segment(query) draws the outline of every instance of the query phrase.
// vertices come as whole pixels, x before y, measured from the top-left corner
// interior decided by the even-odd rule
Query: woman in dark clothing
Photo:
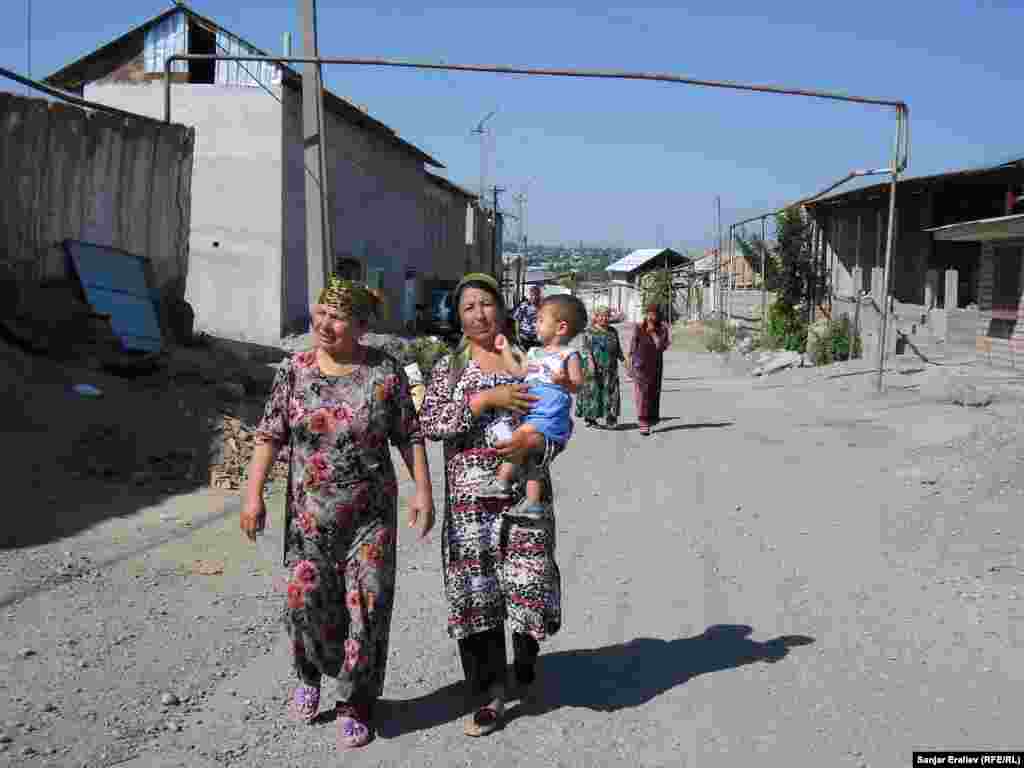
[[[641,434],[649,436],[651,426],[656,425],[660,419],[660,399],[662,386],[664,353],[671,343],[671,333],[668,324],[661,320],[658,306],[653,304],[646,307],[644,321],[635,327],[629,350],[630,364],[634,380],[634,393]]]

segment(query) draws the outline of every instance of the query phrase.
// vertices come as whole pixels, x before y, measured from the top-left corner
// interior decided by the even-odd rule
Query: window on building
[[[216,36],[214,32],[190,20],[188,40],[190,54],[199,54],[212,55],[216,53]],[[215,84],[216,63],[214,60],[204,61],[193,61],[188,61],[189,71],[189,81],[193,84]]]

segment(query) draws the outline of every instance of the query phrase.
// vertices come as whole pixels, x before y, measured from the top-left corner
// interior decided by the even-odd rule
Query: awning
[[[922,230],[932,233],[936,241],[966,242],[985,242],[1016,239],[1024,239],[1024,214],[1013,214],[1015,215],[971,221]]]

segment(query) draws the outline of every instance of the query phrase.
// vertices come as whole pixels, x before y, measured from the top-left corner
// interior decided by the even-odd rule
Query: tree
[[[779,300],[790,307],[795,307],[806,301],[808,310],[819,279],[811,257],[811,242],[810,223],[802,207],[793,206],[779,213],[776,217],[777,242],[775,250],[775,256],[781,268],[777,289],[780,293]]]
[[[647,306],[653,303],[664,308],[671,300],[673,295],[671,271],[663,268],[653,270],[641,275],[638,282],[641,290],[643,306]]]
[[[749,262],[759,282],[761,274],[765,274],[766,288],[771,291],[777,290],[781,275],[781,270],[777,255],[773,253],[767,242],[755,233],[749,239],[745,238],[743,233],[737,232],[735,236],[739,248],[743,256]]]

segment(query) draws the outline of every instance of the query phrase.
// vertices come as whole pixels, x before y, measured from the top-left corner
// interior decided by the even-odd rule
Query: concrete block
[[[757,376],[767,375],[789,367],[800,365],[802,358],[801,353],[786,351],[773,355],[771,359],[756,368],[752,371],[752,375]]]
[[[995,399],[995,392],[992,387],[984,385],[971,375],[940,368],[929,368],[919,375],[921,395],[923,399],[935,402],[955,404],[967,407],[982,407],[991,404]]]

